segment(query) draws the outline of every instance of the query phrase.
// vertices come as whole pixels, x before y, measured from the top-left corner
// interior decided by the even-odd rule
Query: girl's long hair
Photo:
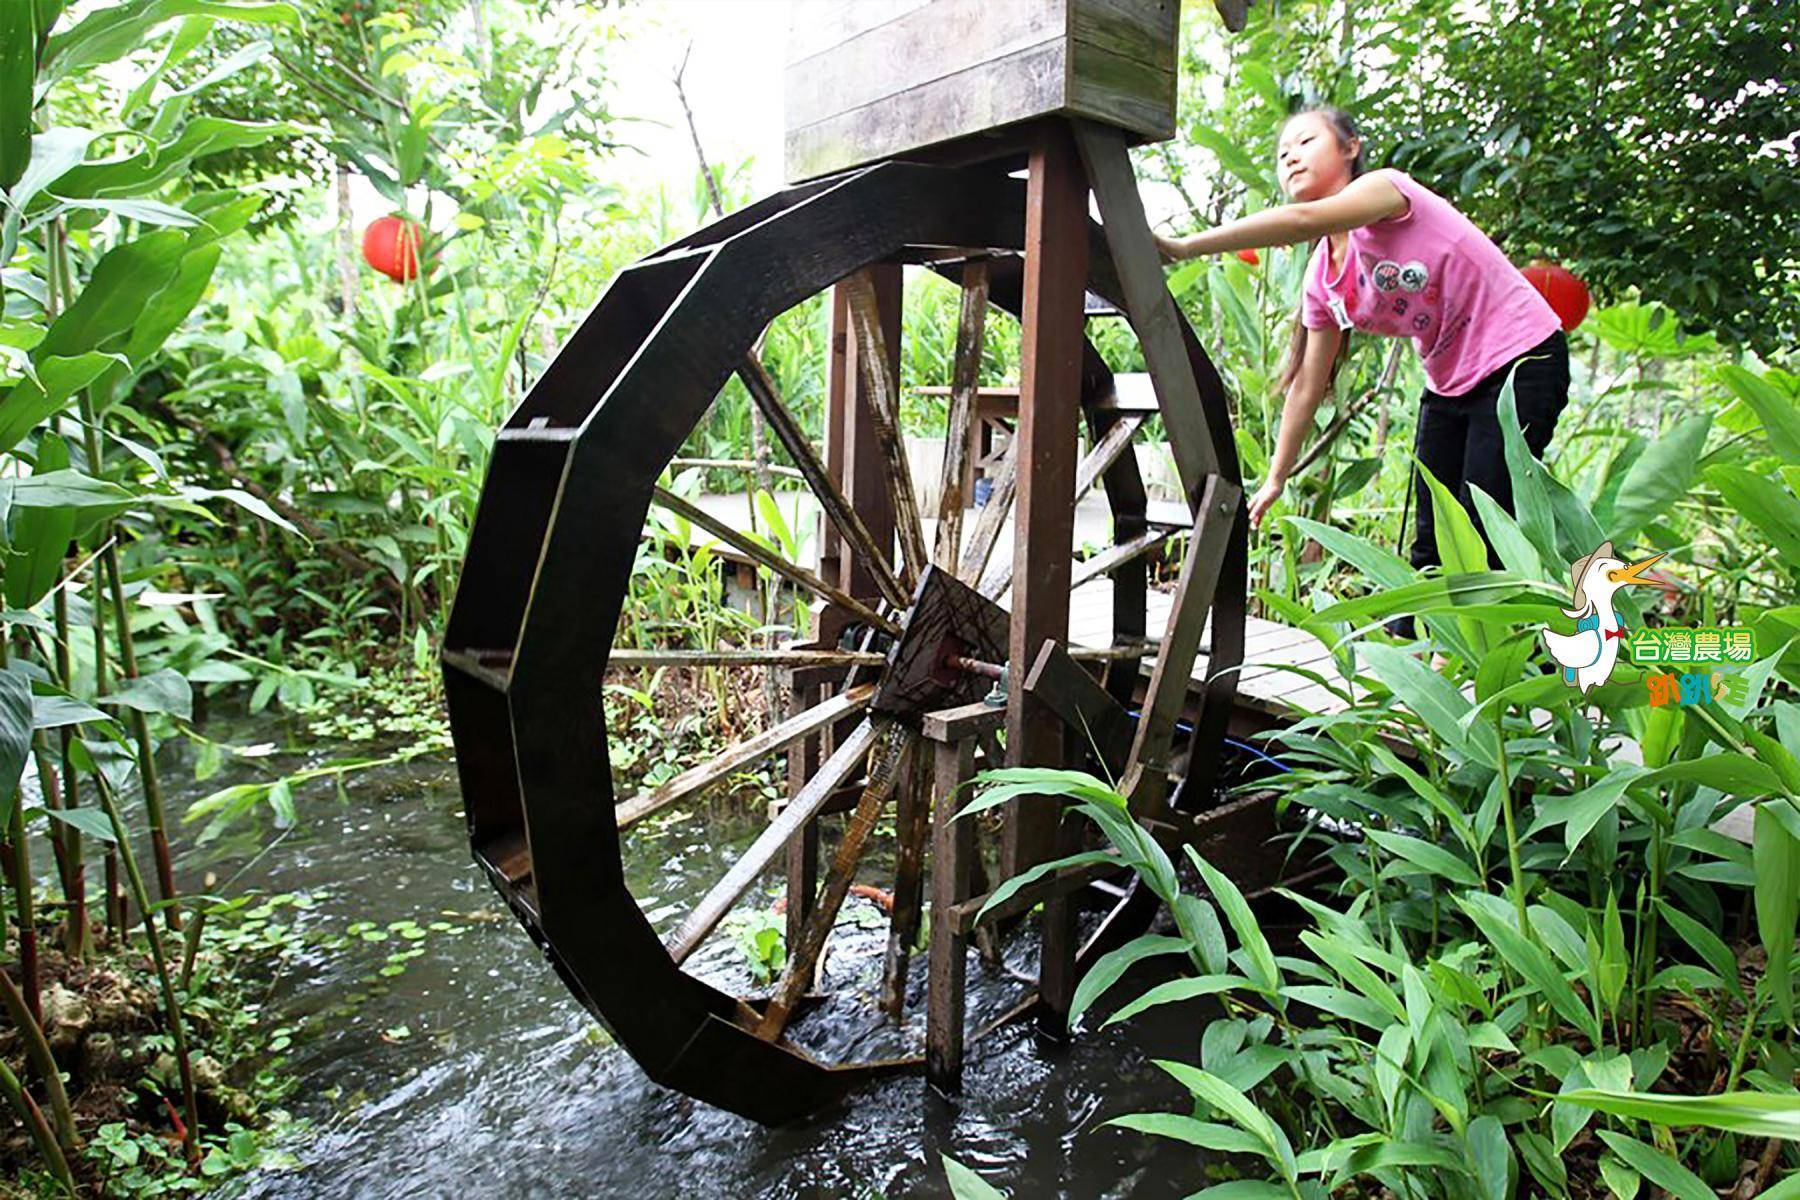
[[[1304,356],[1308,331],[1303,322],[1301,312],[1297,310],[1292,326],[1287,354],[1276,389],[1276,394],[1284,396],[1299,372]],[[1301,115],[1313,113],[1323,116],[1332,129],[1341,147],[1346,147],[1351,139],[1360,137],[1360,132],[1353,118],[1341,109],[1329,106],[1314,106],[1298,110],[1289,116],[1288,122]],[[1348,356],[1350,345],[1349,331],[1343,331],[1338,350],[1330,367],[1327,384],[1328,389],[1334,386],[1339,369]],[[1352,180],[1368,170],[1366,146],[1360,146],[1350,165],[1350,173]]]

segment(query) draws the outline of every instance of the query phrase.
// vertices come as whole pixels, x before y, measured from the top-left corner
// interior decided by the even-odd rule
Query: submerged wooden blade
[[[806,989],[854,877],[858,861],[883,807],[894,792],[904,758],[920,739],[902,725],[887,725],[880,747],[872,754],[870,776],[840,841],[829,876],[815,907],[810,911],[800,943],[791,948],[779,986],[764,1011],[763,1019],[756,1029],[757,1036],[772,1041],[780,1036],[796,1002]]]
[[[877,685],[871,683],[851,688],[760,733],[727,749],[707,762],[675,776],[653,790],[629,797],[616,806],[616,821],[621,830],[654,813],[692,797],[753,762],[777,752],[844,717],[862,710],[872,699]]]
[[[877,739],[878,731],[892,727],[885,721],[878,725],[866,717],[838,746],[803,789],[768,826],[674,932],[667,943],[672,958],[679,964],[692,954],[791,839],[826,804],[843,781],[849,777]]]
[[[826,581],[813,572],[773,552],[659,485],[654,490],[654,501],[717,537],[741,553],[822,599],[843,606],[865,621],[894,635],[899,632],[899,624],[876,612],[861,601]]]

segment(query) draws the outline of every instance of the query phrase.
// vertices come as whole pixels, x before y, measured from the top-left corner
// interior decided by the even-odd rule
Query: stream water
[[[416,922],[426,937],[362,941],[287,963],[270,981],[266,1019],[286,1024],[307,1016],[289,1062],[302,1085],[286,1106],[313,1126],[296,1171],[256,1176],[236,1190],[250,1197],[588,1196],[603,1197],[884,1197],[949,1195],[939,1154],[956,1157],[1015,1197],[1184,1196],[1205,1185],[1197,1150],[1102,1124],[1110,1117],[1138,1111],[1186,1111],[1186,1094],[1150,1062],[1155,1056],[1197,1061],[1198,1014],[1181,1008],[1158,1009],[1119,1028],[1085,1032],[1065,1048],[1040,1042],[1026,1021],[1006,1026],[971,1047],[961,1102],[945,1102],[916,1077],[898,1077],[857,1092],[843,1108],[796,1127],[771,1130],[654,1085],[568,994],[469,859],[454,767],[446,755],[352,775],[340,799],[321,786],[300,797],[300,823],[266,848],[267,836],[194,848],[196,826],[184,831],[179,871],[193,884],[214,875],[221,890],[316,893],[301,919],[319,931],[341,932],[358,922]],[[627,868],[653,922],[686,910],[756,831],[754,818],[696,814],[627,841]],[[885,931],[873,908],[854,898],[834,943],[832,970],[875,983]],[[814,1019],[838,1024],[823,1036],[840,1043],[873,1028],[876,1053],[923,1043],[922,1011],[902,1030],[880,1029],[870,1000]],[[971,962],[971,1027],[1015,1004],[1028,985]],[[729,977],[747,966],[730,937],[718,934],[692,968]],[[208,731],[236,745],[284,738],[279,726],[217,718]],[[271,758],[285,769],[368,748],[312,744]],[[377,974],[398,945],[423,950],[390,979]],[[173,809],[234,778],[229,772],[178,796]],[[1030,965],[1029,945],[1012,950],[1015,967]],[[192,774],[171,761],[171,784]]]

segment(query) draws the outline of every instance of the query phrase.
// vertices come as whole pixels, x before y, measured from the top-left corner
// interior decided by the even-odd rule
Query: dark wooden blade
[[[896,724],[885,727],[881,744],[872,754],[868,781],[845,828],[823,890],[808,917],[800,944],[790,947],[782,978],[756,1030],[758,1036],[770,1042],[780,1037],[796,1003],[807,988],[840,909],[848,893],[863,850],[881,812],[894,791],[905,759],[920,739],[904,727]]]
[[[985,260],[972,261],[963,272],[960,310],[938,504],[933,562],[946,570],[955,571],[961,547],[961,535],[965,498],[963,483],[968,468],[971,438],[974,423],[988,299],[988,270]]]
[[[760,835],[668,939],[667,946],[671,956],[678,965],[693,953],[792,838],[830,800],[839,786],[851,775],[876,740],[878,731],[889,727],[885,721],[880,727],[866,717],[847,738],[843,739],[814,776]]]
[[[1159,817],[1165,801],[1170,747],[1182,706],[1190,686],[1194,660],[1221,575],[1227,547],[1241,497],[1241,488],[1216,475],[1208,477],[1197,518],[1197,526],[1181,576],[1167,627],[1146,694],[1121,787],[1137,816]]]
[[[1105,471],[1124,453],[1141,421],[1135,417],[1115,422],[1107,433],[1088,452],[1077,465],[1075,491],[1076,503],[1089,490]],[[995,566],[994,571],[982,580],[980,591],[991,599],[1005,593],[1011,582],[1012,563],[1007,561]],[[995,502],[990,496],[990,506]]]
[[[669,667],[744,667],[753,666],[794,668],[879,665],[884,661],[884,655],[868,652],[796,649],[748,650],[615,650],[608,657],[608,668],[654,669]]]
[[[900,430],[898,381],[890,372],[886,343],[873,290],[864,276],[856,273],[842,281],[849,299],[852,325],[858,348],[857,358],[866,388],[877,442],[883,454],[885,476],[892,497],[896,526],[909,582],[916,582],[928,563],[916,493]]]
[[[923,754],[916,756],[909,778],[902,784],[896,816],[896,862],[889,936],[885,959],[881,1008],[897,1022],[903,1014],[910,957],[918,936],[923,895],[923,862],[929,830],[932,795],[932,771]]]
[[[749,739],[734,745],[705,763],[685,771],[650,791],[637,794],[619,802],[615,809],[618,828],[622,830],[656,812],[686,800],[746,766],[865,708],[874,696],[876,684],[865,684],[845,691],[820,704],[799,713]]]
[[[1071,744],[1094,749],[1105,771],[1117,778],[1123,772],[1134,741],[1136,725],[1129,713],[1057,642],[1045,642],[1025,682],[1025,691],[1038,699],[1069,727]]]
[[[717,537],[747,557],[767,567],[796,585],[829,602],[844,606],[863,620],[889,633],[898,634],[899,624],[876,612],[864,603],[821,578],[813,572],[794,563],[726,525],[680,497],[659,486],[654,489],[654,501]]]
[[[897,608],[905,608],[909,596],[868,528],[833,479],[795,417],[782,400],[760,359],[751,353],[740,367],[737,373],[776,437],[782,444],[819,501],[821,508],[846,542],[867,563],[884,598]]]
[[[1184,490],[1191,503],[1209,476],[1220,470],[1192,364],[1186,354],[1181,317],[1168,290],[1121,131],[1079,120],[1071,122],[1101,216],[1103,232],[1120,282],[1127,318],[1139,338]]]

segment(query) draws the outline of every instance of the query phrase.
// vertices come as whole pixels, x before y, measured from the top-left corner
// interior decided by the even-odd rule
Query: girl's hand
[[[1278,478],[1270,477],[1254,495],[1249,504],[1249,517],[1252,528],[1259,528],[1264,516],[1280,496],[1284,487],[1284,481]]]
[[[1159,234],[1153,234],[1154,240],[1164,262],[1169,263],[1178,261],[1186,257],[1182,240],[1166,238]]]

